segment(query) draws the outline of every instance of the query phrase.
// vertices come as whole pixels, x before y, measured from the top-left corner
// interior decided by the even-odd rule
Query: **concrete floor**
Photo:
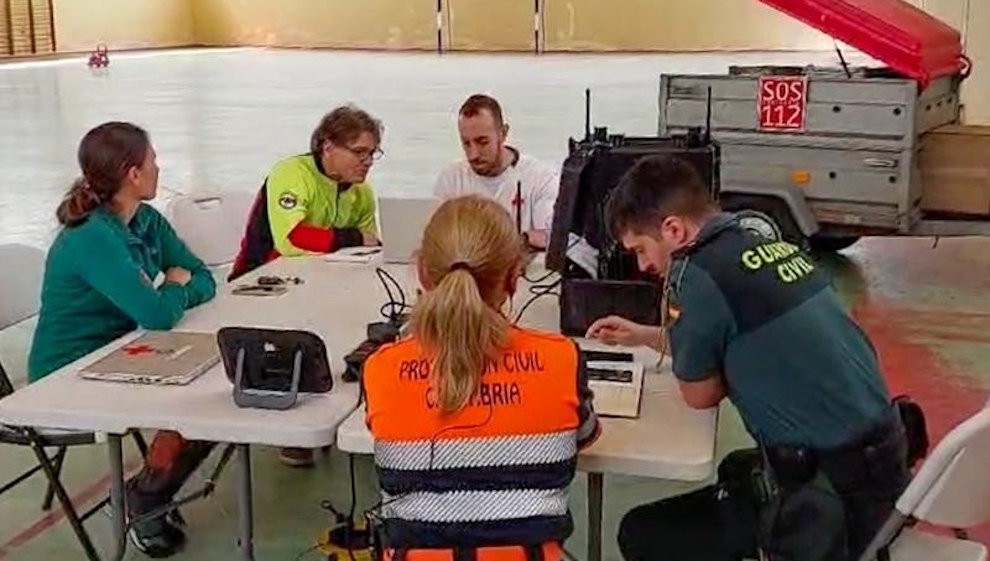
[[[113,56],[109,72],[92,72],[79,60],[23,65],[0,65],[0,165],[9,179],[0,192],[0,243],[21,242],[46,247],[55,231],[54,207],[76,173],[74,153],[80,136],[91,126],[110,119],[133,120],[149,129],[159,153],[164,189],[156,204],[163,205],[172,193],[220,189],[256,189],[268,168],[279,157],[305,150],[310,132],[321,114],[339,102],[354,101],[385,121],[385,156],[371,176],[381,194],[426,193],[439,167],[460,155],[452,117],[462,98],[475,91],[490,91],[503,101],[517,146],[557,164],[565,156],[567,136],[583,133],[583,89],[590,86],[595,94],[594,122],[631,135],[655,133],[657,76],[662,72],[723,72],[729,64],[782,63],[832,63],[831,55],[806,53],[715,55],[568,56],[515,56],[346,53],[239,49],[235,50]],[[840,255],[822,257],[846,303],[874,340],[893,391],[912,393],[927,410],[935,439],[985,403],[990,382],[990,303],[984,296],[990,288],[990,241],[979,239],[946,240],[877,238],[865,240]],[[274,450],[258,448],[255,458],[258,559],[319,559],[318,553],[305,553],[327,521],[320,502],[328,497],[339,510],[349,505],[347,458],[334,451],[313,470],[296,471],[277,464]],[[0,499],[0,560],[77,559],[82,555],[61,515],[39,512],[43,486],[37,479]],[[191,526],[189,547],[175,559],[205,560],[234,558],[236,515],[231,471],[222,481],[215,497],[184,509]],[[689,486],[627,477],[607,477],[605,560],[619,560],[614,538],[620,515],[636,504],[682,491]],[[81,504],[93,504],[106,490],[105,448],[96,446],[71,453],[65,472],[69,491]],[[31,323],[0,333],[0,359],[17,378],[22,376]],[[571,501],[577,528],[567,548],[583,558],[585,538],[584,478],[577,477]],[[737,418],[728,408],[720,420],[719,453],[747,444]],[[360,512],[376,500],[371,460],[356,460]],[[32,458],[21,449],[0,448],[0,482],[29,465]],[[108,546],[109,521],[100,514],[87,524],[100,545]],[[978,535],[990,544],[990,531]],[[128,559],[144,558],[132,550]]]

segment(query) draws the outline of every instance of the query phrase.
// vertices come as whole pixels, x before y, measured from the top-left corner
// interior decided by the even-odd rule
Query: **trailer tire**
[[[722,202],[723,210],[734,213],[745,230],[774,241],[786,241],[794,244],[803,249],[808,249],[808,241],[792,217],[786,203],[778,199],[770,197],[737,196],[733,197],[725,197]]]
[[[856,243],[860,238],[860,236],[813,236],[810,240],[810,244],[812,249],[819,252],[837,252],[845,249]]]

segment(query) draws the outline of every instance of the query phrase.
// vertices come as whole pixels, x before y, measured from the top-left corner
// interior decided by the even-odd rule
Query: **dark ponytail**
[[[60,223],[69,227],[77,226],[85,221],[92,211],[101,205],[99,197],[89,186],[85,178],[81,177],[74,181],[70,189],[57,209],[57,217]]]
[[[131,168],[142,166],[150,147],[150,141],[146,132],[136,125],[122,122],[107,122],[91,130],[83,137],[78,150],[78,159],[83,176],[75,180],[56,211],[59,222],[69,228],[84,223],[94,210],[111,202],[121,187],[124,179]]]

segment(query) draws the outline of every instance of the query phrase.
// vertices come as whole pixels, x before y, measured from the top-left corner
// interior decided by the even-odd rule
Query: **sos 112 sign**
[[[808,90],[808,81],[807,76],[761,76],[759,80],[758,99],[758,119],[760,131],[781,132],[801,132],[805,130]]]

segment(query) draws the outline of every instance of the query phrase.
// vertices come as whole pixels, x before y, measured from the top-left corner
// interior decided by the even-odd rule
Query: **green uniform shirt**
[[[375,199],[371,188],[367,183],[354,184],[345,190],[341,189],[336,182],[321,172],[317,167],[315,158],[309,153],[285,159],[276,164],[269,174],[266,184],[268,217],[275,251],[284,256],[296,256],[311,253],[292,245],[288,236],[300,222],[319,228],[353,228],[378,236],[375,215]]]
[[[149,205],[141,204],[128,226],[109,210],[97,209],[82,225],[62,229],[48,252],[43,283],[41,309],[29,359],[29,380],[34,381],[122,336],[138,327],[162,330],[172,329],[187,309],[212,299],[216,288],[214,278],[201,260],[191,253],[162,215]],[[192,272],[192,280],[185,286],[166,283],[157,288],[151,282],[170,267],[182,267]]]
[[[676,255],[672,269],[668,327],[675,375],[683,381],[701,381],[718,371],[724,375],[729,394],[753,437],[767,445],[784,444],[828,448],[848,442],[878,424],[890,410],[889,398],[872,344],[843,309],[828,280],[812,259],[792,244],[768,242],[742,230],[731,215],[722,214],[707,223],[695,244]]]

